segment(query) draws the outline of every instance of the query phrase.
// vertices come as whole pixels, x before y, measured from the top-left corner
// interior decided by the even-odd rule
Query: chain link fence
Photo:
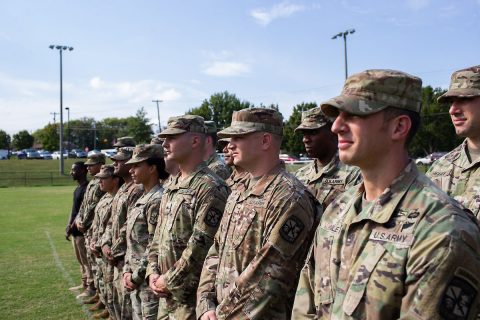
[[[71,176],[67,175],[62,175],[58,172],[44,171],[40,171],[30,172],[25,171],[21,172],[0,172],[0,187],[7,187],[30,186],[54,186],[75,185],[75,181],[73,181]]]

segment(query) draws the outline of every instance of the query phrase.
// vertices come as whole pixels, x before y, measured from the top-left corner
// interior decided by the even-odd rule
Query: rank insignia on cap
[[[222,216],[222,213],[218,210],[215,208],[213,208],[209,210],[205,216],[204,220],[205,224],[213,228],[218,227],[219,224]]]
[[[477,290],[470,282],[463,278],[455,275],[445,290],[439,306],[439,312],[442,317],[449,320],[459,320],[468,318],[470,311],[477,294]]]
[[[282,226],[280,230],[280,234],[283,239],[290,243],[294,243],[304,229],[304,224],[300,219],[295,216],[290,216]]]

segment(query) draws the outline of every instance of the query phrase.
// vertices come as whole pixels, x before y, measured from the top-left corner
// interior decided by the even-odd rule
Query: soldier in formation
[[[449,110],[453,125],[458,135],[465,138],[462,144],[440,159],[435,162],[430,168],[427,174],[435,184],[448,194],[473,212],[479,220],[480,218],[480,66],[474,66],[469,68],[456,71],[452,75],[449,90],[439,98],[439,102],[443,102],[452,104]]]
[[[217,131],[217,127],[215,121],[204,121],[206,138],[205,141],[204,155],[203,160],[205,160],[207,165],[210,169],[224,180],[228,179],[231,174],[231,170],[229,166],[225,162],[221,160],[216,150],[218,141]]]

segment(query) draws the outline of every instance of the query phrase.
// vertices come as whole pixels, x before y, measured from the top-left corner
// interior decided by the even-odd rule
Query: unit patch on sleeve
[[[204,220],[205,224],[213,228],[218,227],[221,220],[222,214],[222,212],[221,212],[215,208],[211,208],[207,213],[205,216]]]
[[[458,276],[454,276],[444,292],[439,307],[439,312],[441,316],[448,320],[457,320],[468,319],[470,311],[477,294],[476,288],[466,280]]]
[[[283,239],[290,243],[294,243],[304,229],[304,224],[300,219],[295,216],[290,216],[282,226],[280,230],[280,234]]]

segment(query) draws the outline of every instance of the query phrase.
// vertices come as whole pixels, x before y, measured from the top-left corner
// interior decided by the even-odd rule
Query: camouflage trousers
[[[105,305],[107,305],[107,299],[108,301],[106,287],[105,288],[104,274],[106,265],[102,258],[96,258],[95,278],[95,282],[97,290],[97,295],[98,293],[101,302]]]
[[[87,254],[87,258],[93,278],[93,285],[97,290],[98,288],[98,279],[96,275],[97,271],[97,267],[96,258],[90,248],[90,238],[86,236],[85,239],[85,246]]]
[[[105,289],[106,301],[105,305],[111,316],[113,319],[115,314],[114,301],[113,296],[114,298],[114,267],[106,261],[104,259],[103,276],[103,280]]]
[[[171,298],[160,298],[158,311],[158,315],[157,320],[196,320],[195,303],[189,304],[183,304],[175,301]]]
[[[130,293],[130,297],[132,306],[132,320],[156,320],[159,303],[159,298],[154,295],[153,291],[149,287],[145,281]]]
[[[313,250],[313,244],[310,248],[305,264],[301,271],[299,281],[296,292],[294,302],[292,315],[292,319],[311,319],[315,317],[316,311],[314,297],[314,267],[312,254]]]
[[[87,252],[85,246],[85,239],[83,235],[73,236],[73,240],[72,243],[77,260],[80,265],[80,269],[82,277],[82,283],[84,287],[93,287],[94,278],[91,269],[87,256]]]
[[[127,320],[132,319],[132,308],[130,298],[130,294],[126,290],[123,285],[123,266],[124,262],[120,261],[114,268],[113,285],[113,304],[115,315],[115,319],[120,320]]]

